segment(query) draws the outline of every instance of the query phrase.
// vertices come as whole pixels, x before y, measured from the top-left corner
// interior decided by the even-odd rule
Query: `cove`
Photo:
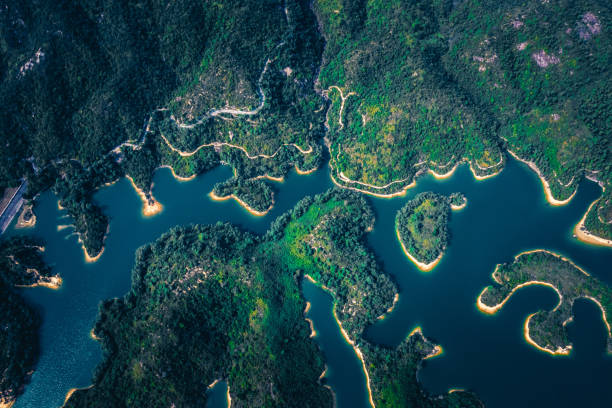
[[[463,164],[450,179],[438,180],[426,175],[405,196],[392,199],[369,198],[376,212],[375,230],[366,236],[385,271],[393,276],[400,289],[399,301],[392,313],[367,331],[367,339],[391,346],[397,344],[416,326],[422,326],[424,335],[442,346],[445,353],[424,363],[418,376],[428,392],[445,393],[450,388],[465,388],[475,391],[489,407],[527,406],[612,406],[608,388],[612,378],[612,358],[604,354],[604,328],[599,313],[587,302],[576,302],[576,321],[570,327],[570,338],[576,346],[569,357],[553,357],[528,346],[522,335],[522,325],[527,315],[541,308],[551,308],[556,302],[553,290],[535,287],[521,289],[495,316],[485,316],[476,309],[475,302],[480,290],[492,282],[490,276],[496,264],[511,261],[516,254],[527,249],[544,248],[563,254],[606,283],[612,284],[612,249],[584,245],[572,237],[572,230],[590,204],[599,194],[599,188],[593,183],[583,182],[573,200],[565,207],[552,207],[546,203],[539,178],[523,165],[511,159],[500,175],[483,181],[476,181]],[[290,175],[284,182],[271,184],[276,190],[275,206],[266,217],[253,217],[233,200],[214,202],[207,196],[215,183],[231,177],[231,169],[222,166],[189,182],[176,182],[168,169],[160,169],[155,176],[154,196],[165,206],[163,212],[150,219],[141,216],[142,203],[126,179],[99,191],[94,198],[111,218],[110,231],[102,257],[97,263],[85,264],[82,251],[71,229],[57,230],[57,225],[70,223],[64,212],[58,211],[56,198],[48,192],[41,196],[35,207],[38,223],[34,230],[10,230],[10,234],[35,234],[46,240],[45,258],[65,282],[58,292],[39,287],[20,291],[43,315],[40,359],[31,382],[14,407],[55,407],[61,405],[68,389],[90,385],[92,371],[102,358],[99,344],[89,337],[100,300],[124,295],[130,289],[130,274],[136,248],[155,239],[172,226],[199,223],[231,222],[258,233],[264,233],[275,218],[295,205],[302,197],[324,191],[331,187],[328,167],[306,176]],[[422,273],[403,254],[394,234],[395,213],[408,200],[424,190],[448,194],[459,190],[468,198],[467,208],[451,215],[449,246],[439,265],[432,272]],[[312,304],[311,319],[319,334],[315,339],[324,352],[329,369],[329,383],[337,394],[339,407],[367,406],[367,393],[360,366],[355,355],[333,352],[344,347],[338,340],[342,338],[333,320],[330,295],[315,287],[310,293],[306,286],[303,293]]]

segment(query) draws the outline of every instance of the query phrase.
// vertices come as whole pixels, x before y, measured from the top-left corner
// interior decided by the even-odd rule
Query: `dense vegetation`
[[[363,12],[357,13],[342,0],[328,1],[315,1],[315,8],[324,36],[327,41],[319,80],[332,105],[328,113],[329,139],[335,180],[344,185],[350,185],[345,179],[358,181],[362,190],[381,193],[393,193],[408,185],[417,174],[429,167],[444,173],[465,158],[475,164],[474,169],[479,174],[492,173],[502,165],[499,161],[502,156],[491,120],[472,106],[470,99],[446,72],[442,58],[448,47],[448,39],[443,33],[445,21],[451,9],[451,2],[427,0],[408,2],[398,0],[362,2]]]
[[[371,192],[387,194],[399,191],[428,168],[443,174],[464,158],[470,161],[472,171],[481,176],[495,173],[504,166],[503,147],[536,165],[549,184],[552,195],[560,201],[569,198],[583,175],[600,181],[606,192],[587,219],[587,229],[604,238],[612,238],[612,161],[610,145],[612,103],[610,65],[612,46],[610,34],[611,11],[605,0],[499,1],[495,0],[441,1],[381,1],[353,2],[320,0],[313,4],[327,42],[319,80],[332,105],[328,113],[329,137],[334,179],[341,185]]]
[[[493,277],[497,284],[488,287],[480,294],[479,301],[487,307],[494,307],[500,304],[508,297],[517,286],[532,281],[536,281],[548,283],[557,289],[562,297],[559,304],[552,311],[540,311],[531,316],[528,322],[529,336],[538,346],[551,352],[567,352],[571,347],[565,328],[566,323],[571,320],[574,301],[578,298],[588,298],[599,303],[608,331],[607,349],[608,353],[612,353],[612,334],[609,329],[612,321],[612,289],[604,283],[589,275],[567,259],[547,251],[539,250],[521,254],[515,258],[514,263],[498,265],[493,273]]]
[[[30,376],[38,358],[39,348],[38,332],[41,320],[39,314],[27,304],[21,296],[13,291],[4,280],[0,280],[0,295],[2,299],[0,305],[0,405],[9,404],[14,401],[17,396],[23,392],[24,385]]]
[[[246,180],[238,178],[232,178],[224,182],[218,183],[214,186],[213,193],[216,198],[226,198],[230,196],[235,197],[250,210],[260,214],[264,214],[270,210],[274,203],[273,192],[269,185],[261,180],[248,179]]]
[[[429,192],[424,192],[407,202],[397,213],[395,223],[397,235],[405,251],[416,260],[425,264],[431,264],[443,255],[449,241],[448,222],[451,205],[458,206],[465,204],[465,198],[461,193],[456,193],[449,197]]]
[[[120,162],[110,178],[128,174],[149,199],[153,171],[160,166],[171,166],[179,177],[191,177],[222,163],[230,164],[243,182],[266,174],[280,178],[294,167],[304,171],[316,168],[322,160],[319,142],[327,125],[334,180],[343,186],[385,195],[399,191],[428,169],[443,174],[465,159],[477,176],[493,175],[505,165],[504,147],[538,166],[555,199],[569,199],[583,174],[608,187],[587,218],[586,227],[598,236],[612,239],[612,204],[610,130],[610,12],[604,0],[525,2],[482,0],[462,1],[315,1],[311,10],[307,0],[189,1],[136,0],[122,5],[108,0],[64,1],[57,3],[9,0],[0,15],[0,95],[5,104],[0,121],[0,189],[27,177],[30,197],[55,184],[91,257],[102,249],[107,217],[91,202],[91,193],[100,185],[97,178],[65,177],[76,165],[83,173],[102,162],[108,168]],[[331,103],[330,109],[315,91],[315,83]]]
[[[302,170],[316,168],[320,162],[322,150],[312,147],[323,133],[323,101],[313,90],[323,45],[307,2],[302,0],[228,1],[221,3],[212,0],[168,2],[160,0],[140,0],[123,4],[105,0],[66,1],[57,4],[10,0],[0,15],[0,94],[7,108],[0,113],[0,187],[17,184],[22,177],[29,178],[29,197],[52,185],[73,218],[88,255],[95,256],[101,251],[109,220],[91,201],[93,190],[125,174],[130,175],[141,190],[150,198],[152,172],[161,165],[176,166],[176,174],[187,177],[203,172],[222,162],[249,170],[236,174],[246,180],[272,171],[281,176],[294,166]],[[204,144],[211,145],[193,154],[180,154],[178,150],[192,151]],[[90,174],[100,166],[104,168],[104,178]],[[246,164],[258,154],[257,164]]]
[[[284,406],[315,407],[332,406],[333,400],[330,391],[319,383],[323,360],[304,318],[305,302],[300,292],[300,283],[306,274],[334,294],[336,312],[343,327],[362,349],[367,366],[378,376],[371,379],[375,401],[380,403],[398,401],[400,406],[412,403],[426,407],[456,406],[459,400],[469,401],[476,407],[479,403],[471,394],[461,393],[442,398],[431,398],[419,389],[415,373],[419,362],[433,347],[423,336],[412,336],[396,351],[368,343],[362,337],[363,330],[392,305],[396,287],[382,271],[364,244],[364,231],[373,225],[373,212],[361,197],[344,191],[333,190],[320,196],[303,200],[290,212],[278,218],[264,237],[257,237],[226,224],[175,228],[153,243],[138,250],[132,277],[132,288],[126,298],[104,301],[94,331],[102,340],[106,358],[95,374],[93,388],[76,391],[67,402],[66,407],[169,406],[200,406],[205,404],[207,386],[220,377],[228,381],[233,406]]]
[[[30,238],[17,237],[0,241],[0,309],[0,405],[12,403],[18,395],[22,393],[24,384],[32,373],[38,358],[39,348],[39,341],[38,332],[41,321],[39,314],[12,288],[16,286],[55,285],[62,283],[58,276],[52,276],[50,268],[45,264],[40,254],[41,248],[40,243]]]
[[[583,174],[600,180],[606,188],[604,198],[594,208],[594,212],[599,212],[603,221],[599,228],[592,228],[602,236],[612,238],[612,227],[606,225],[612,218],[612,205],[610,201],[610,183],[612,179],[612,160],[610,146],[612,99],[612,77],[610,73],[612,50],[610,27],[612,12],[607,1],[599,0],[569,1],[565,0],[514,2],[488,1],[466,1],[450,14],[447,34],[452,40],[444,60],[453,78],[470,96],[478,107],[494,117],[499,127],[499,135],[507,141],[507,148],[521,157],[534,162],[550,185],[553,196],[558,199],[566,199],[572,194]]]

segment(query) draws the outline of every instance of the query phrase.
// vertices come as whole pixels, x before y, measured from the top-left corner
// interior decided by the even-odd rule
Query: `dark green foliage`
[[[41,243],[35,239],[23,237],[15,237],[0,241],[0,280],[4,281],[8,287],[18,285],[23,286],[36,285],[47,278],[51,277],[51,269],[47,266],[42,257],[41,251],[44,250]]]
[[[0,296],[2,300],[0,306],[0,404],[12,402],[23,391],[23,387],[35,365],[38,358],[39,348],[38,330],[41,322],[39,315],[26,303],[20,295],[14,292],[4,280],[0,280]]]
[[[403,206],[397,214],[395,224],[398,237],[407,251],[419,261],[428,264],[435,261],[445,250],[449,241],[448,222],[450,210],[450,205],[456,201],[464,204],[458,192],[451,198],[429,192],[425,192],[418,195]]]
[[[108,227],[108,217],[104,215],[100,207],[94,204],[92,196],[97,187],[114,181],[123,174],[111,155],[107,155],[88,168],[83,168],[77,161],[69,161],[60,167],[59,172],[61,176],[54,185],[53,190],[58,197],[61,204],[68,212],[73,220],[75,229],[79,234],[85,249],[90,256],[95,257],[102,249],[104,240]]]
[[[567,259],[553,253],[542,250],[538,250],[521,254],[515,258],[514,263],[498,265],[493,274],[496,284],[488,287],[482,292],[479,299],[484,305],[492,307],[502,302],[519,285],[532,281],[536,281],[548,283],[557,289],[562,297],[559,301],[559,305],[549,311],[540,310],[530,318],[529,324],[530,337],[535,343],[551,352],[557,352],[571,346],[564,326],[572,316],[572,309],[574,301],[578,298],[591,298],[598,302],[607,322],[612,321],[612,289],[604,283],[589,275]],[[612,354],[612,335],[608,326],[607,352]]]
[[[17,396],[23,392],[23,388],[35,367],[39,352],[39,341],[38,332],[41,322],[39,314],[12,288],[17,285],[24,286],[46,285],[50,283],[56,285],[61,281],[58,276],[52,276],[50,268],[44,263],[41,253],[43,249],[40,242],[31,238],[19,237],[14,237],[0,241],[0,395],[0,405],[13,402]]]
[[[349,335],[363,348],[368,366],[378,367],[374,398],[379,401],[379,391],[388,388],[401,375],[401,385],[395,391],[397,398],[429,407],[443,406],[459,397],[431,398],[420,390],[415,373],[418,362],[434,348],[423,336],[411,336],[399,350],[389,350],[367,343],[362,336],[364,329],[388,309],[396,292],[395,284],[380,269],[364,242],[364,231],[373,225],[373,213],[362,197],[345,190],[332,190],[316,197],[303,199],[293,210],[277,219],[266,236],[257,237],[226,224],[174,228],[157,241],[138,250],[132,276],[132,289],[125,298],[105,301],[93,332],[101,338],[106,358],[96,371],[93,388],[74,392],[66,407],[204,406],[207,386],[220,377],[228,381],[233,407],[332,407],[332,394],[318,380],[324,366],[322,356],[310,334],[310,329],[304,318],[305,303],[298,283],[308,274],[334,294],[336,314]]]

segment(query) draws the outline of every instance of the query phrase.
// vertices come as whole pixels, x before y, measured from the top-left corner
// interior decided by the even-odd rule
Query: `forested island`
[[[467,204],[467,200],[463,194],[455,193],[448,197],[430,192],[424,192],[409,201],[398,211],[395,221],[396,235],[406,256],[422,271],[431,271],[441,259],[449,241],[448,222],[450,211],[461,209]]]
[[[44,249],[38,241],[28,238],[13,238],[0,241],[0,310],[0,406],[9,408],[23,391],[23,387],[33,372],[39,355],[39,329],[41,322],[39,312],[32,308],[14,288],[19,286],[24,287],[42,286],[57,288],[61,285],[61,278],[56,275],[52,275],[49,267],[43,261],[41,253]]]
[[[360,353],[369,376],[369,386],[375,406],[414,406],[427,407],[482,406],[471,393],[455,393],[440,397],[430,397],[417,385],[416,372],[421,360],[437,350],[420,332],[411,334],[399,348],[394,350],[372,344],[363,338],[363,331],[391,306],[398,288],[382,270],[365,244],[364,234],[374,223],[373,211],[360,195],[341,190],[332,190],[319,196],[304,199],[291,211],[278,218],[265,236],[256,236],[226,224],[174,228],[155,242],[138,250],[132,276],[132,288],[126,297],[103,302],[93,333],[102,343],[106,358],[94,373],[93,387],[72,392],[65,407],[149,406],[154,407],[205,405],[207,386],[220,378],[227,381],[233,407],[269,406],[324,407],[333,405],[332,393],[319,382],[324,368],[323,357],[314,340],[304,314],[306,303],[300,291],[300,282],[308,276],[331,293],[335,300],[334,312],[347,338]]]
[[[568,339],[565,326],[572,320],[572,309],[575,299],[585,298],[594,302],[601,310],[608,335],[607,344],[607,352],[612,354],[612,334],[611,330],[612,316],[612,291],[609,286],[593,277],[569,260],[557,254],[543,250],[535,250],[519,254],[511,264],[501,264],[496,267],[492,275],[495,284],[484,289],[479,296],[477,302],[478,308],[485,313],[492,314],[500,310],[516,290],[529,285],[542,285],[550,287],[555,290],[559,298],[559,302],[552,311],[537,311],[526,319],[524,329],[526,338],[529,343],[541,350],[553,354],[569,354],[572,347]]]

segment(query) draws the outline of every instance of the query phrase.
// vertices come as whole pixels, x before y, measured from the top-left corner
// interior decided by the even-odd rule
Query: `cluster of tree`
[[[69,161],[63,164],[58,169],[59,176],[53,186],[53,191],[58,197],[60,203],[72,217],[76,231],[79,235],[88,254],[93,257],[100,253],[107,232],[109,220],[100,207],[93,202],[93,194],[98,187],[114,181],[123,174],[121,169],[109,154],[88,167],[84,169],[78,161]]]
[[[609,64],[612,46],[610,33],[603,28],[612,16],[605,0],[552,0],[544,6],[536,0],[516,4],[510,1],[423,1],[405,2],[397,0],[341,3],[314,1],[314,8],[327,41],[319,79],[323,89],[327,89],[332,103],[328,118],[333,165],[337,172],[351,179],[378,186],[405,179],[407,185],[422,169],[452,166],[465,157],[472,162],[472,169],[479,175],[493,174],[503,166],[502,147],[507,147],[521,157],[535,162],[550,184],[553,195],[560,200],[570,197],[585,169],[594,172],[609,191],[612,172],[609,144],[611,128],[610,115],[612,104]],[[601,220],[593,231],[609,239],[612,233],[606,225],[612,218],[610,200],[601,200],[597,205]],[[386,188],[373,190],[379,193],[391,193],[403,188],[400,182]]]
[[[41,319],[37,311],[27,304],[23,297],[13,289],[15,285],[33,286],[51,276],[51,270],[44,262],[41,255],[42,243],[31,238],[19,237],[14,237],[0,241],[0,311],[0,405],[11,405],[19,394],[23,393],[23,387],[32,373],[38,359],[39,351],[39,330]]]
[[[345,24],[354,11],[351,7],[338,10],[331,2],[319,1],[314,4],[325,37],[327,41],[320,76],[321,86],[327,90],[333,106],[328,115],[329,133],[334,167],[348,178],[379,186],[406,179],[406,185],[423,168],[447,165],[451,167],[465,157],[483,167],[492,166],[488,172],[480,169],[479,173],[493,172],[501,153],[495,134],[494,123],[471,104],[469,98],[445,70],[442,57],[449,47],[444,34],[444,20],[450,11],[450,2],[415,1],[409,3],[398,1],[365,1],[365,21],[357,26],[358,34],[351,33],[356,29]],[[399,183],[375,192],[394,192],[404,187]]]
[[[303,315],[306,304],[300,292],[300,283],[306,274],[333,292],[340,321],[351,337],[364,346],[368,368],[376,364],[380,377],[375,397],[378,402],[401,377],[401,383],[392,391],[394,400],[431,407],[448,406],[459,397],[431,398],[419,388],[416,378],[417,362],[433,348],[422,338],[410,337],[410,346],[394,350],[370,344],[362,337],[364,330],[391,305],[396,289],[391,279],[380,270],[372,254],[365,246],[364,233],[373,224],[373,212],[360,195],[343,190],[332,190],[319,196],[304,199],[291,211],[278,218],[265,236],[257,237],[226,224],[174,228],[155,242],[138,249],[132,276],[132,289],[126,297],[102,303],[94,331],[102,342],[106,357],[94,374],[94,387],[74,392],[65,407],[150,406],[192,406],[206,404],[206,388],[217,379],[227,379],[233,406],[269,406],[332,407],[333,399],[330,391],[318,381],[325,364]]]
[[[395,223],[396,230],[405,249],[416,259],[424,263],[430,263],[437,259],[445,250],[449,242],[448,221],[451,204],[464,205],[464,197],[456,192],[451,198],[430,192],[423,192],[408,202],[397,212]]]
[[[18,285],[23,286],[36,285],[42,278],[51,276],[51,270],[43,260],[41,251],[44,250],[40,241],[27,237],[13,237],[0,241],[0,280],[4,281],[8,286]]]
[[[274,205],[274,196],[273,191],[269,184],[261,180],[237,178],[234,178],[215,184],[213,192],[217,197],[222,198],[234,195],[239,200],[243,202],[250,208],[261,213],[267,212]]]
[[[584,224],[587,230],[600,237],[612,238],[612,223],[605,220],[612,220],[612,194],[608,188],[603,194],[602,198],[592,208],[587,215]]]
[[[566,199],[573,193],[584,170],[595,171],[608,190],[612,176],[610,145],[612,98],[609,90],[612,86],[609,61],[612,55],[612,36],[604,27],[612,17],[608,3],[602,0],[553,0],[544,5],[534,0],[517,5],[511,2],[487,1],[465,1],[451,11],[446,25],[448,36],[452,41],[448,52],[444,57],[444,64],[452,78],[469,96],[473,104],[492,118],[509,148],[520,156],[534,162],[549,182],[553,195],[559,199]],[[612,231],[601,225],[612,220],[612,214],[605,210],[607,217],[591,227],[598,235],[611,238]],[[605,200],[600,200],[599,207],[605,206]]]
[[[386,408],[406,408],[410,407],[425,408],[481,408],[485,405],[471,392],[452,392],[441,398],[430,398],[419,385],[417,377],[417,371],[420,367],[424,358],[433,351],[433,345],[418,331],[409,337],[394,349],[364,344],[362,350],[366,365],[369,369],[370,386],[372,390],[375,407]]]
[[[38,332],[41,321],[39,314],[17,293],[2,279],[0,283],[0,295],[2,299],[0,305],[0,404],[10,406],[15,400],[17,396],[23,392],[23,388],[36,364],[39,353],[39,341]]]
[[[612,320],[612,289],[607,285],[596,278],[585,273],[569,260],[548,251],[541,250],[521,254],[512,263],[498,265],[495,272],[497,276],[496,280],[504,283],[491,285],[481,294],[480,301],[488,306],[494,306],[502,302],[519,285],[531,281],[545,282],[556,288],[561,295],[559,306],[550,311],[539,311],[530,320],[529,325],[531,338],[539,345],[552,351],[565,347],[570,344],[566,331],[565,324],[572,315],[572,307],[576,298],[590,298],[598,301],[607,322]],[[612,335],[608,332],[607,348],[612,354]]]
[[[322,136],[324,115],[322,98],[315,93],[314,86],[323,48],[314,16],[306,0],[231,1],[221,5],[211,0],[173,2],[171,6],[159,0],[141,0],[120,6],[108,1],[68,1],[58,5],[10,1],[0,17],[0,94],[7,107],[0,116],[0,186],[15,185],[23,176],[29,180],[29,197],[52,186],[72,217],[90,256],[101,250],[108,219],[91,200],[92,191],[109,180],[92,177],[92,167],[106,166],[115,159],[122,164],[112,169],[113,176],[130,175],[139,188],[149,194],[154,170],[161,165],[170,165],[180,177],[188,177],[208,170],[222,161],[235,166],[243,181],[266,174],[284,176],[293,165],[308,171],[321,161],[320,148],[310,155],[301,154],[291,143],[308,150]],[[161,135],[179,149],[190,150],[209,142],[227,142],[245,149],[252,154],[276,154],[273,159],[249,160],[246,154],[229,152],[235,148],[225,148],[217,153],[212,147],[200,149],[194,156],[181,156],[167,147]],[[259,110],[255,115],[210,115],[216,109],[226,107],[238,110]],[[134,141],[131,146],[122,146],[119,158],[108,152],[125,140]],[[178,122],[198,122],[198,117],[208,116],[193,128],[179,127]]]

